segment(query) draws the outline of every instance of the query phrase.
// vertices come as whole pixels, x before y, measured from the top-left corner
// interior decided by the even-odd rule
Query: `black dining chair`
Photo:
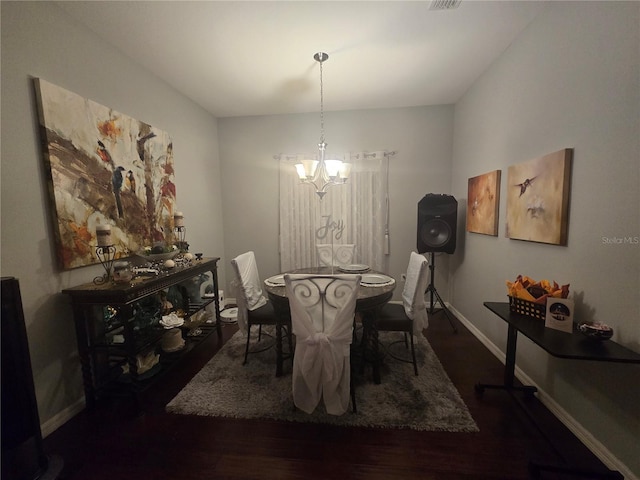
[[[347,411],[350,397],[354,413],[357,412],[355,393],[353,386],[351,364],[351,347],[356,303],[361,275],[335,275],[285,274],[285,284],[290,306],[293,333],[296,337],[296,342],[292,376],[292,393],[295,406],[308,414],[312,413],[322,400],[328,415],[342,415]]]
[[[354,263],[354,259],[356,246],[355,244],[316,244],[316,253],[318,260],[318,266],[338,267],[342,267],[350,265]]]
[[[428,317],[424,295],[426,291],[428,279],[428,260],[422,255],[411,252],[406,275],[406,279],[402,294],[402,304],[396,303],[388,303],[379,312],[375,320],[375,327],[377,331],[396,332],[404,332],[404,340],[398,340],[387,346],[387,351],[394,359],[413,364],[415,375],[419,375],[415,351],[415,339],[414,335],[421,334],[422,330],[428,326]],[[394,353],[392,346],[404,341],[406,348],[410,346],[411,358],[406,358]]]
[[[283,346],[283,329],[288,341],[289,353],[293,353],[290,321],[277,314],[271,302],[263,294],[254,251],[249,251],[234,258],[231,262],[235,275],[235,282],[238,311],[237,317],[239,330],[247,336],[243,365],[246,364],[250,353],[258,353],[266,350],[275,344],[277,351],[277,365],[276,374],[279,376],[284,357]],[[258,327],[257,343],[260,343],[264,334],[262,326],[273,326],[276,330],[276,341],[263,346],[250,350],[251,336],[251,330],[254,325]]]

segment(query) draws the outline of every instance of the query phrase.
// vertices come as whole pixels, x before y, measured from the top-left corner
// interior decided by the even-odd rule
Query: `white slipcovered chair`
[[[404,332],[404,343],[408,348],[407,335],[410,340],[411,360],[399,357],[389,350],[390,355],[399,360],[413,363],[415,375],[418,375],[418,370],[414,346],[415,340],[414,336],[422,334],[422,330],[428,327],[428,317],[424,295],[427,289],[428,275],[428,260],[422,255],[411,252],[406,275],[406,279],[402,294],[402,304],[394,303],[389,303],[382,308],[375,320],[375,327],[377,331],[385,331]]]
[[[250,352],[251,326],[259,325],[258,342],[262,339],[262,325],[272,325],[276,327],[277,373],[282,363],[283,358],[282,339],[282,329],[284,328],[288,341],[290,352],[292,351],[292,342],[290,325],[284,324],[282,319],[277,315],[271,302],[263,295],[262,286],[258,271],[254,251],[248,251],[232,259],[231,263],[235,274],[236,300],[238,308],[237,320],[240,331],[247,336],[243,365],[247,363],[248,353],[257,353],[267,348],[260,348]]]
[[[356,412],[355,394],[351,380],[351,348],[356,301],[361,278],[361,275],[325,275],[285,274],[284,278],[291,312],[292,329],[296,339],[292,378],[292,392],[295,406],[310,415],[323,399],[327,413],[334,415],[342,415],[348,410],[350,396],[354,412]]]
[[[344,267],[353,264],[353,260],[355,255],[355,244],[316,244],[316,250],[319,266],[327,266]]]

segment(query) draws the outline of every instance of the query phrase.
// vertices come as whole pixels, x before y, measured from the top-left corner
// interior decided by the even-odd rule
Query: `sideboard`
[[[203,258],[150,274],[136,275],[130,282],[120,283],[109,281],[101,284],[89,283],[62,290],[71,299],[87,408],[92,409],[98,399],[116,395],[133,395],[140,407],[140,393],[161,378],[163,374],[176,364],[214,332],[222,339],[218,290],[217,258]],[[168,313],[167,306],[176,314],[170,318],[184,320],[183,324],[168,328],[163,325],[164,315]],[[173,344],[166,346],[167,332],[180,328],[179,335],[172,336]],[[203,289],[203,282],[207,282],[206,294]]]

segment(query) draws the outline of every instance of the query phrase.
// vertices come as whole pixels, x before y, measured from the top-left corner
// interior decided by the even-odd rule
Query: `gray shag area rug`
[[[421,336],[416,346],[419,374],[415,377],[412,364],[398,361],[389,355],[385,356],[381,370],[382,384],[373,384],[369,367],[364,376],[354,371],[357,413],[350,410],[340,417],[326,414],[322,402],[311,416],[294,408],[291,392],[291,360],[285,362],[285,374],[275,378],[275,347],[260,353],[250,354],[247,364],[243,366],[245,338],[238,331],[166,407],[167,412],[177,414],[300,422],[310,422],[336,425],[387,428],[405,428],[424,431],[477,432],[478,428],[469,411],[426,339]],[[398,357],[409,358],[410,354],[403,343],[391,344],[402,334],[380,333],[380,342]],[[256,346],[252,338],[252,348]]]

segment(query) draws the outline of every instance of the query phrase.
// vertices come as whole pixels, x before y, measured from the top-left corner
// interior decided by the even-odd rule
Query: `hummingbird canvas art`
[[[572,150],[567,148],[529,161],[509,166],[506,186],[507,208],[506,233],[507,238],[560,245],[566,245],[568,221]]]

